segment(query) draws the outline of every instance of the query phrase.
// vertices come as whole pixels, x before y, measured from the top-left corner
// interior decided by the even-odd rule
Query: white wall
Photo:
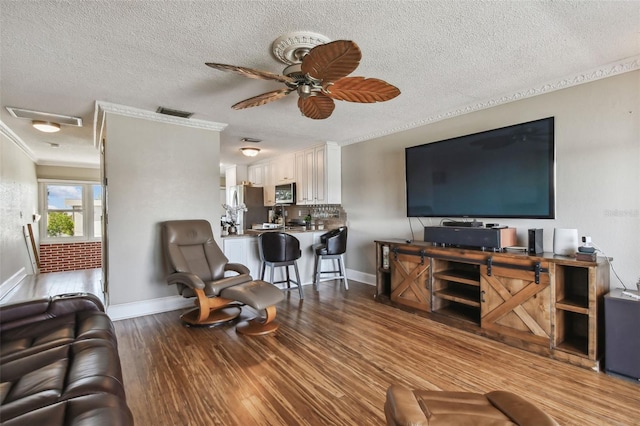
[[[106,126],[105,172],[107,179],[108,247],[108,263],[107,272],[109,300],[110,305],[124,304],[177,295],[176,286],[167,286],[165,270],[160,243],[160,223],[165,220],[182,219],[208,219],[214,228],[214,235],[220,235],[219,204],[220,183],[219,160],[219,132],[215,131],[158,122],[108,113],[105,118]]]
[[[472,113],[369,141],[342,147],[342,171],[343,205],[349,216],[348,269],[375,275],[375,253],[373,241],[377,239],[394,238],[422,240],[423,226],[438,225],[441,219],[407,220],[404,175],[404,147],[412,146],[551,116],[555,116],[556,163],[557,175],[556,220],[484,220],[518,228],[518,245],[526,245],[528,228],[544,228],[544,251],[552,251],[553,228],[577,228],[580,235],[590,235],[597,246],[614,259],[613,266],[628,287],[633,286],[640,277],[640,149],[640,72],[636,71]],[[611,287],[622,287],[612,273]]]
[[[36,244],[38,244],[39,238],[37,225],[33,223],[33,214],[37,212],[37,187],[36,168],[34,162],[6,135],[0,131],[0,298],[27,274],[33,274],[32,266],[27,246],[23,232],[24,228],[28,223],[32,223]]]

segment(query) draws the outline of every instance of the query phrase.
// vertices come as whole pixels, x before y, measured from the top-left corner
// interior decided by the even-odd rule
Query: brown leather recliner
[[[558,426],[557,422],[530,402],[523,398],[510,392],[502,391],[494,391],[484,394],[465,392],[454,392],[423,390],[412,390],[398,384],[388,387],[385,405],[385,415],[388,426],[452,426],[456,425],[493,426]]]
[[[229,287],[253,281],[248,269],[244,264],[230,263],[214,239],[210,223],[205,220],[176,220],[162,223],[162,237],[165,256],[170,272],[167,278],[168,284],[177,286],[179,294],[186,298],[195,297],[196,307],[184,313],[180,318],[190,325],[212,325],[234,319],[240,314],[240,307],[228,307],[236,301],[220,297],[220,292]],[[224,277],[227,271],[233,272],[235,275]]]
[[[189,325],[213,325],[232,320],[241,313],[241,303],[251,306],[257,310],[266,310],[266,320],[254,319],[237,327],[238,331],[245,334],[256,335],[271,333],[279,327],[273,321],[276,315],[275,305],[285,297],[277,287],[263,281],[254,281],[247,267],[241,264],[230,263],[214,239],[210,223],[205,220],[176,220],[162,223],[162,238],[165,255],[169,268],[168,283],[177,285],[179,293],[184,297],[195,297],[195,307],[182,315],[181,319]],[[232,272],[231,276],[225,276],[227,272]]]

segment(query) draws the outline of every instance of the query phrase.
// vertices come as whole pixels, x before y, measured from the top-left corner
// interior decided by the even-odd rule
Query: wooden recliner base
[[[200,289],[193,289],[196,295],[194,303],[196,306],[185,312],[181,316],[181,320],[192,326],[212,326],[233,320],[239,316],[241,312],[240,306],[229,306],[236,301],[219,297],[209,297]]]
[[[278,323],[273,322],[276,316],[276,306],[270,306],[265,309],[266,315],[265,319],[254,318],[239,324],[236,329],[241,334],[252,336],[256,336],[268,334],[276,331],[279,327]]]
[[[251,336],[257,336],[272,333],[278,329],[279,325],[275,322],[276,312],[275,304],[284,298],[281,291],[271,284],[263,281],[258,280],[225,289],[221,293],[227,297],[209,297],[200,289],[193,289],[196,295],[195,307],[184,313],[180,318],[187,324],[193,326],[212,326],[233,320],[239,316],[241,308],[231,304],[240,303],[248,305],[259,311],[265,310],[265,318],[256,318],[240,323],[237,327],[238,333]]]
[[[181,315],[181,320],[191,326],[213,326],[231,321],[239,316],[241,312],[241,308],[237,306],[210,311],[208,317],[204,320],[199,320],[201,309],[198,307],[192,308]]]

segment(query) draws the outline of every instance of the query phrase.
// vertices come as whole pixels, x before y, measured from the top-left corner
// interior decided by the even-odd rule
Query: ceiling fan
[[[346,77],[359,66],[361,51],[355,42],[348,40],[331,41],[318,33],[298,32],[278,38],[273,44],[273,52],[276,57],[289,66],[285,68],[282,75],[244,67],[217,63],[206,63],[207,66],[223,71],[232,72],[254,79],[273,80],[284,83],[286,87],[258,95],[237,103],[231,107],[237,110],[262,105],[283,98],[295,90],[299,95],[298,106],[304,116],[314,119],[326,119],[331,115],[335,107],[334,100],[340,100],[361,103],[383,102],[392,99],[400,94],[400,89],[378,78]]]

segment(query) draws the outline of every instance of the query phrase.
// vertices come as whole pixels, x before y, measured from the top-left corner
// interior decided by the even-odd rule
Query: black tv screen
[[[407,216],[412,217],[522,218],[540,218],[551,219],[555,217],[555,174],[554,117],[543,119],[412,147],[405,148]]]

